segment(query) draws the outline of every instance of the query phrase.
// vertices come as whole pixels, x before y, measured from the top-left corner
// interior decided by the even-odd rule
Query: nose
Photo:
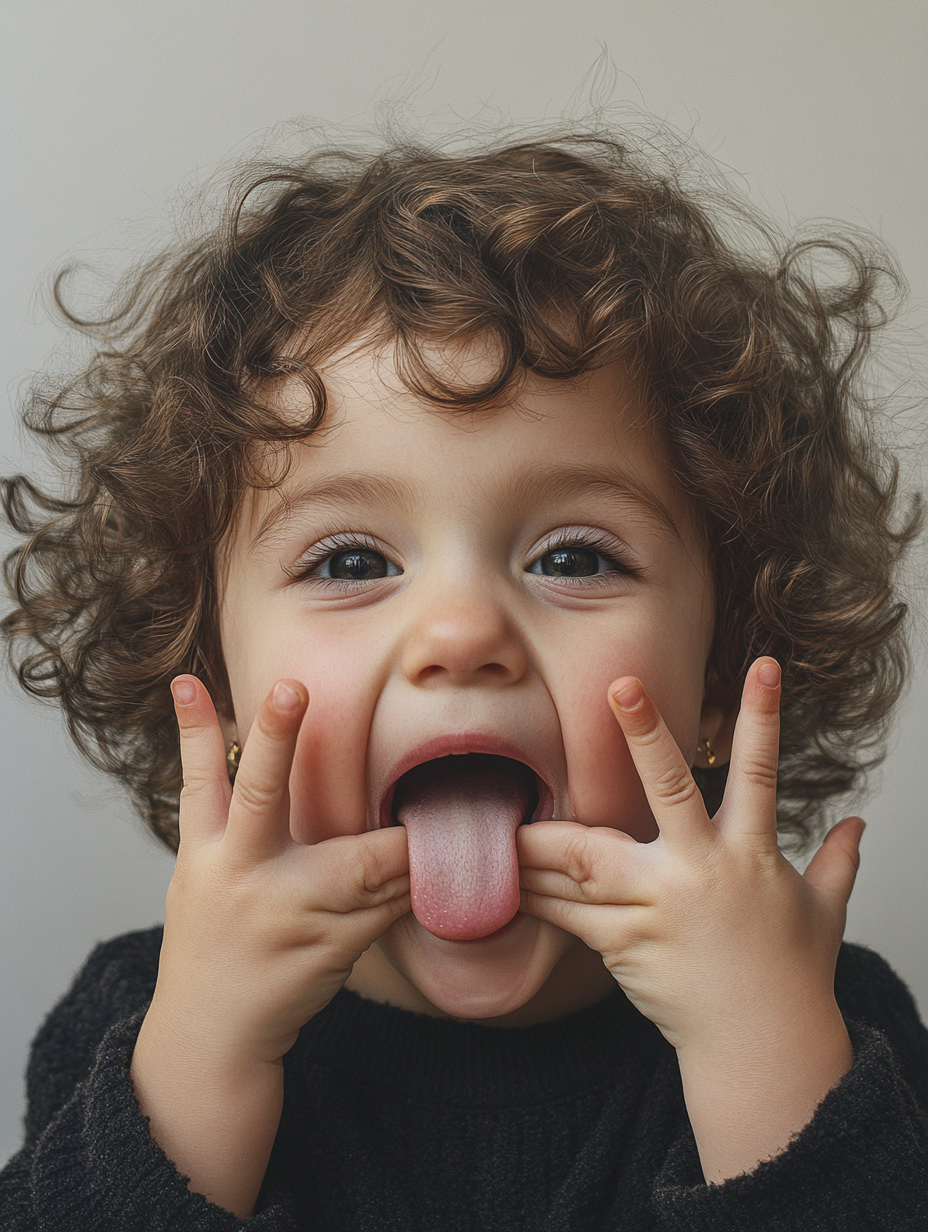
[[[402,656],[402,668],[407,679],[418,686],[442,682],[461,685],[515,683],[525,675],[527,664],[526,649],[501,599],[476,582],[468,586],[445,582],[435,586],[419,604],[410,621]]]

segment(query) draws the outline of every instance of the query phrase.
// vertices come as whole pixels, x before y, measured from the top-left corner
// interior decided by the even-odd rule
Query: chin
[[[392,966],[440,1012],[456,1019],[483,1020],[498,1018],[522,1008],[541,991],[560,959],[577,940],[553,926],[518,912],[505,927],[489,937],[466,941],[445,940],[426,931],[410,913],[397,922],[379,944]]]

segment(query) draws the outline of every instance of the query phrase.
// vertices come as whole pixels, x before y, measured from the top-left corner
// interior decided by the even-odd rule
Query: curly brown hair
[[[27,424],[63,448],[72,486],[67,498],[50,496],[21,475],[4,482],[6,516],[26,540],[6,558],[6,580],[17,605],[2,623],[21,684],[32,694],[61,699],[72,736],[92,762],[125,782],[159,839],[175,849],[181,768],[168,681],[180,671],[201,675],[220,707],[229,703],[219,635],[214,561],[247,486],[278,483],[284,466],[261,467],[256,441],[282,460],[288,443],[315,431],[327,409],[319,363],[358,336],[394,343],[399,374],[410,389],[439,408],[481,409],[512,395],[525,372],[566,380],[621,357],[647,382],[680,487],[703,513],[715,560],[718,625],[708,671],[733,691],[756,655],[774,655],[785,670],[779,803],[781,829],[802,844],[821,831],[826,800],[851,789],[881,756],[887,718],[905,679],[904,607],[894,593],[895,566],[918,526],[917,508],[899,509],[896,465],[875,439],[862,364],[901,283],[892,260],[874,241],[846,231],[788,243],[747,207],[713,189],[686,187],[684,173],[607,134],[568,134],[454,155],[408,143],[372,153],[327,148],[298,163],[241,172],[222,221],[203,236],[153,259],[126,278],[105,320],[81,321],[58,303],[70,322],[98,340],[92,363],[63,387],[34,387],[25,410]],[[498,369],[480,386],[462,388],[429,367],[427,343],[483,337],[497,342]],[[313,412],[298,425],[268,409],[267,384],[294,373],[306,384]],[[844,263],[842,279],[821,285],[809,262],[821,250]],[[719,801],[725,770],[696,772],[711,808]]]

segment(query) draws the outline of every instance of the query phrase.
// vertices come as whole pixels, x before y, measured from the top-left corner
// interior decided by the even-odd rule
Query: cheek
[[[657,836],[657,827],[622,732],[608,704],[607,689],[619,676],[632,675],[642,679],[685,758],[691,762],[696,739],[703,696],[705,653],[699,646],[670,640],[658,642],[644,630],[625,630],[618,634],[609,629],[606,636],[586,640],[585,654],[582,644],[575,642],[568,670],[560,673],[552,688],[562,728],[570,786],[570,803],[574,819],[586,824],[615,826],[643,842]]]
[[[321,622],[311,631],[265,624],[265,637],[251,640],[255,650],[248,656],[244,670],[236,674],[230,671],[237,716],[243,716],[249,726],[268,691],[279,678],[294,678],[306,685],[310,701],[299,735],[290,778],[291,831],[296,842],[313,843],[341,834],[362,832],[368,824],[365,782],[366,753],[373,711],[383,682],[375,638],[365,642],[362,654],[356,638],[345,638]]]
[[[291,831],[298,842],[314,843],[336,835],[363,832],[369,824],[366,784],[366,758],[374,709],[383,686],[383,673],[376,668],[379,660],[375,646],[367,644],[360,654],[357,641],[325,636],[315,640],[311,665],[307,665],[305,680],[310,693],[310,704],[300,734],[291,777]]]
[[[570,794],[570,818],[589,825],[612,826],[623,830],[640,841],[647,841],[656,836],[656,831],[643,789],[621,732],[607,702],[607,687],[620,675],[641,673],[624,665],[618,653],[613,664],[599,664],[598,670],[588,672],[581,683],[565,689],[555,698],[562,727]]]

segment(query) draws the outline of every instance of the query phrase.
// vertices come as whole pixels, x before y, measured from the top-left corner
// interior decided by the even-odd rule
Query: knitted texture
[[[261,1232],[724,1232],[928,1232],[928,1035],[904,986],[879,957],[859,947],[843,946],[835,986],[855,1047],[855,1066],[781,1155],[744,1176],[711,1187],[702,1180],[673,1050],[618,990],[604,1002],[555,1022],[518,1030],[499,1030],[419,1016],[342,992],[304,1028],[285,1062],[285,1105],[274,1151],[255,1214],[244,1222],[195,1194],[152,1139],[134,1097],[128,1070],[134,1040],[154,987],[161,934],[153,929],[101,945],[35,1037],[28,1074],[27,1142],[0,1175],[0,1227],[6,1232],[224,1232],[241,1227]]]

